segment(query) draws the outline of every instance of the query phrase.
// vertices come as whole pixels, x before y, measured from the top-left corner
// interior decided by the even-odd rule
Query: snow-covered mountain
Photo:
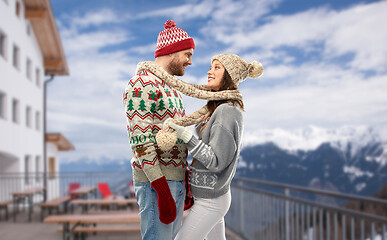
[[[314,187],[354,194],[371,195],[381,189],[382,184],[387,184],[387,143],[377,129],[369,127],[344,127],[336,129],[325,129],[314,126],[310,126],[306,128],[288,131],[282,129],[264,130],[257,131],[252,134],[245,135],[240,161],[238,167],[237,175],[247,177]]]

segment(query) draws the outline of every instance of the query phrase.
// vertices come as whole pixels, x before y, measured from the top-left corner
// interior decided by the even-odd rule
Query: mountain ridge
[[[297,185],[301,186],[318,188],[328,190],[333,190],[344,193],[370,196],[382,188],[382,184],[387,183],[387,169],[385,151],[385,147],[383,142],[371,142],[361,147],[358,147],[355,153],[352,149],[352,142],[348,142],[347,148],[339,148],[334,144],[327,142],[323,143],[315,149],[309,150],[293,150],[283,149],[271,141],[261,144],[244,147],[240,155],[237,172],[237,176]]]

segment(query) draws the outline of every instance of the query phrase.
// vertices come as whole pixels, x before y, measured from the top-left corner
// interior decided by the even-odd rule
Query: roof
[[[50,142],[56,145],[57,146],[59,151],[66,151],[73,150],[75,149],[73,145],[60,133],[47,133],[46,136],[46,142]]]
[[[52,10],[51,5],[49,0],[23,0],[25,8],[25,18],[29,20],[31,24],[38,42],[40,49],[44,59],[44,63],[45,75],[69,75],[69,71],[66,59],[60,37]]]

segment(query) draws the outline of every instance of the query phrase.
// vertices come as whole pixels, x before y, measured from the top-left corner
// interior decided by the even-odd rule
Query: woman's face
[[[222,84],[222,80],[225,70],[225,69],[221,63],[217,60],[214,60],[211,65],[211,67],[209,71],[208,72],[208,82],[207,86],[211,88],[212,90],[217,91],[219,90]]]

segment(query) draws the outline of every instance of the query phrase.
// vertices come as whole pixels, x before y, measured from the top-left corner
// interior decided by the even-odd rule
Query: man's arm
[[[151,183],[151,187],[157,192],[157,198],[159,213],[159,218],[162,223],[167,224],[172,223],[176,217],[176,205],[169,188],[167,181],[160,168],[160,163],[155,148],[156,140],[152,130],[156,127],[153,116],[153,112],[155,109],[155,98],[151,98],[157,90],[149,86],[144,86],[141,81],[135,81],[134,85],[127,88],[124,94],[124,103],[126,111],[128,127],[127,128],[131,146],[134,156],[137,160],[134,167],[140,167],[143,171]],[[137,162],[140,166],[136,166]]]
[[[151,109],[151,102],[147,100],[148,92],[146,88],[138,81],[131,88],[129,85],[124,94],[124,101],[127,119],[127,129],[131,147],[135,158],[138,160],[137,162],[143,170],[149,181],[153,181],[164,176],[161,171],[155,147],[155,137],[151,130],[155,127],[153,116]]]

